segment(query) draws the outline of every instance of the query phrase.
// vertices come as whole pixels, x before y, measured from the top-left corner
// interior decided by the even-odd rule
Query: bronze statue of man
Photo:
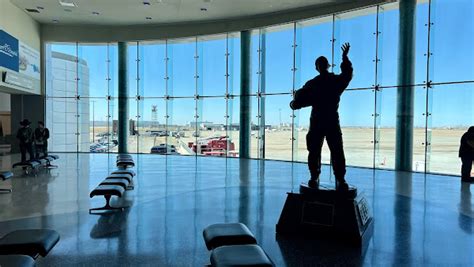
[[[308,185],[316,189],[319,185],[319,176],[321,172],[321,151],[325,137],[331,153],[331,160],[336,181],[336,190],[348,190],[348,185],[345,180],[346,166],[343,147],[342,134],[339,121],[338,109],[341,95],[347,87],[352,78],[353,68],[348,56],[350,46],[349,42],[342,45],[342,55],[341,72],[338,76],[328,70],[330,66],[328,60],[322,56],[317,58],[315,62],[316,70],[320,73],[316,77],[310,80],[300,89],[296,91],[289,106],[294,110],[312,106],[309,131],[306,137],[308,153],[308,164],[311,176]]]

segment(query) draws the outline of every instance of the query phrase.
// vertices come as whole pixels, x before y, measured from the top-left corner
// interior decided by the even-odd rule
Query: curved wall
[[[361,8],[389,2],[393,2],[396,0],[365,0],[361,1],[337,1],[324,5],[319,5],[302,9],[297,9],[237,19],[228,20],[210,21],[195,23],[184,23],[164,25],[143,25],[121,26],[74,25],[67,25],[45,24],[41,25],[41,34],[43,42],[107,42],[130,41],[140,41],[164,39],[215,34],[253,29],[305,19],[314,18]]]
[[[314,59],[321,55],[327,56],[333,64],[333,71],[338,73],[341,58],[340,47],[343,42],[351,42],[350,56],[355,68],[354,77],[342,97],[339,110],[348,165],[375,168],[394,169],[397,84],[399,12],[395,2],[322,17],[256,29],[252,31],[251,44],[251,112],[252,122],[251,157],[292,161],[306,161],[305,135],[308,131],[309,109],[293,112],[288,106],[292,93],[315,75]],[[234,144],[225,156],[231,157],[238,154],[240,90],[240,44],[239,31],[234,33],[152,41],[130,42],[128,50],[130,119],[135,121],[129,145],[133,153],[150,153],[153,146],[173,146],[182,154],[193,154],[189,143],[220,135],[229,137],[228,144]],[[460,0],[454,4],[450,0],[418,1],[416,13],[416,41],[414,143],[414,171],[421,171],[456,174],[461,166],[457,154],[460,137],[474,119],[474,58],[471,46],[474,27],[472,20],[474,8],[470,0]],[[71,118],[79,127],[91,127],[91,142],[104,144],[98,149],[114,152],[110,145],[113,140],[117,113],[117,49],[115,43],[97,44],[71,42],[48,44],[52,51],[66,53],[85,60],[90,68],[90,91],[88,95],[78,86],[71,95],[51,96],[47,89],[47,99],[66,98],[80,106],[85,102],[89,103],[90,121],[88,125]],[[329,163],[330,156],[328,149],[323,146],[323,163]],[[70,75],[82,80],[78,65]],[[88,137],[78,138],[78,132],[64,132],[75,137],[79,143]],[[459,35],[461,29],[465,34]]]

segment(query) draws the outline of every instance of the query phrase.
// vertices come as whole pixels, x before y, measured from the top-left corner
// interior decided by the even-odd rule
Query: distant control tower
[[[158,127],[158,122],[157,109],[157,105],[152,105],[152,113],[151,117],[152,121],[152,127],[154,128]]]

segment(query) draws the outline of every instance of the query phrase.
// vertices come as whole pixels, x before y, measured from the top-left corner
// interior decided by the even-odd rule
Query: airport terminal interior
[[[474,148],[474,2],[470,0],[279,0],[246,1],[216,0],[0,0],[0,266],[474,266],[474,212],[472,195]],[[326,135],[320,154],[313,150],[317,131]],[[341,134],[345,161],[342,165],[336,140]],[[319,181],[314,167],[318,157],[321,161]],[[340,125],[340,131],[327,130],[326,125]],[[296,100],[309,103],[296,108]],[[333,113],[321,112],[330,106]],[[346,76],[347,84],[338,82]]]

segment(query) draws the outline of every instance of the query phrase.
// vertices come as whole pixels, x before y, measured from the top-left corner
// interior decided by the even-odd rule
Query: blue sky
[[[474,4],[470,0],[442,1],[433,1],[431,46],[433,55],[430,67],[430,80],[437,82],[474,81],[474,53],[472,47],[474,39]],[[221,96],[225,95],[226,39],[207,41],[170,43],[168,51],[169,62],[168,71],[170,78],[168,87],[170,95],[192,97],[197,90],[199,95],[212,96]],[[152,98],[140,102],[138,109],[133,101],[130,116],[135,117],[138,110],[144,120],[151,120],[151,105],[158,105],[158,120],[162,123],[165,113],[165,100],[153,98],[165,96],[165,45],[156,43],[138,46],[130,45],[129,50],[129,84],[130,96],[139,95]],[[354,76],[349,88],[366,88],[375,84],[375,63],[376,44],[375,35],[376,15],[372,11],[362,16],[341,15],[335,22],[335,72],[338,74],[341,55],[339,46],[344,42],[351,42],[350,57],[354,66]],[[435,86],[431,98],[432,127],[465,126],[473,124],[474,83]],[[289,93],[293,84],[293,26],[289,25],[273,32],[271,28],[266,36],[266,93]],[[332,20],[326,22],[306,23],[298,27],[297,40],[298,44],[296,61],[300,64],[296,76],[295,85],[298,89],[309,79],[315,76],[314,59],[322,54],[331,60]],[[79,56],[88,62],[90,74],[90,96],[95,98],[96,120],[104,120],[107,112],[105,97],[107,93],[107,52],[110,56],[111,94],[117,96],[117,46],[111,46],[108,52],[106,46],[95,46],[79,45]],[[398,34],[398,10],[381,11],[379,18],[379,58],[377,83],[384,86],[395,86],[397,82]],[[341,124],[345,126],[372,126],[375,96],[372,90],[345,91],[340,104]],[[423,83],[426,79],[427,18],[428,5],[423,3],[417,7],[415,83]],[[291,111],[288,107],[290,95],[266,96],[266,124],[277,124],[281,121],[290,122]],[[396,118],[396,88],[388,88],[380,92],[378,99],[382,127],[394,127]],[[225,99],[221,97],[199,100],[198,109],[202,120],[225,123]],[[229,90],[235,94],[239,93],[240,53],[240,41],[236,38],[229,40]],[[195,102],[191,98],[175,99],[170,106],[173,124],[184,124],[194,119]],[[423,87],[418,87],[415,94],[415,126],[424,127],[424,118],[426,93]],[[258,50],[258,34],[252,37],[252,92],[257,92]],[[74,55],[76,51],[74,45],[53,45],[52,50]],[[297,113],[301,127],[308,125],[310,109],[306,109]],[[233,121],[238,122],[238,98],[233,101]],[[196,85],[196,64],[194,56],[197,49],[199,56],[198,73],[199,79]],[[252,115],[257,116],[257,100],[253,99]],[[141,80],[136,81],[138,67]],[[140,57],[138,65],[136,59],[137,51]]]

